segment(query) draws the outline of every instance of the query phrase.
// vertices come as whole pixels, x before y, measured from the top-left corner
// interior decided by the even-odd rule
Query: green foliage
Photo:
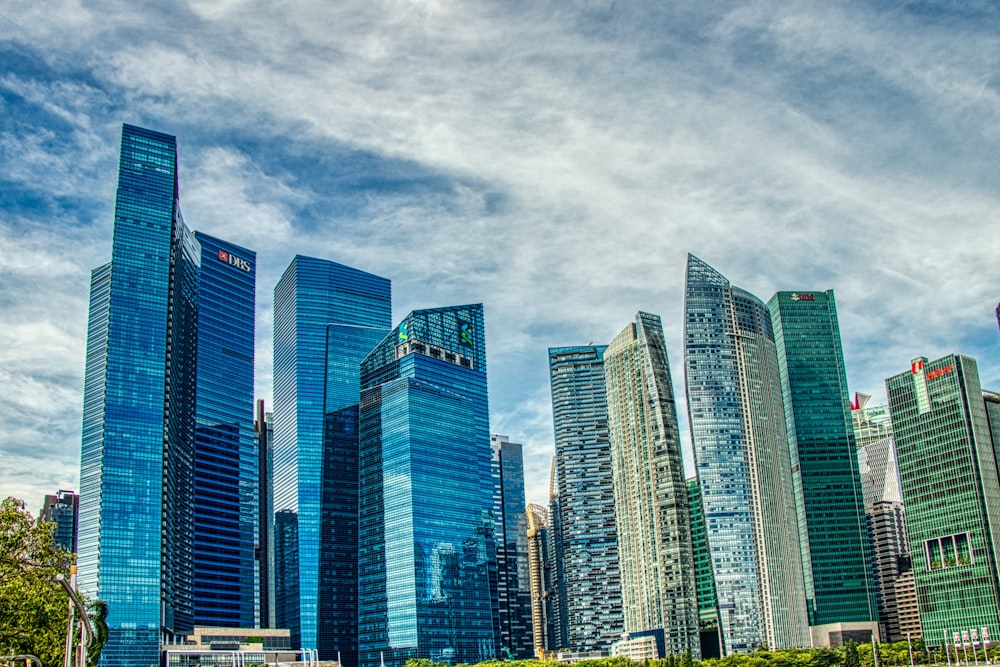
[[[36,521],[19,500],[8,498],[0,504],[0,655],[31,654],[38,656],[46,666],[52,667],[63,663],[69,604],[68,594],[53,581],[56,574],[67,575],[75,555],[64,552],[55,545],[53,538],[54,525]],[[95,664],[107,632],[106,620],[107,610],[103,604],[91,605],[97,616],[97,639],[88,656]]]
[[[860,658],[857,643],[852,640],[848,640],[844,647],[845,658],[844,659],[844,667],[860,667]]]
[[[243,641],[244,644],[263,644],[263,636],[246,636]]]

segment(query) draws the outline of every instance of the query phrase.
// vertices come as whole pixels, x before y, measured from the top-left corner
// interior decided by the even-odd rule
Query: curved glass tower
[[[773,648],[811,645],[786,427],[781,396],[777,354],[769,315],[759,298],[735,286],[704,261],[688,255],[685,306],[685,374],[689,415],[709,548],[713,566],[723,649],[724,653],[751,651],[763,644]]]
[[[688,489],[684,476],[676,410],[662,325],[658,316],[642,312],[606,348],[604,359],[620,564],[625,633],[663,632],[666,654],[700,656],[696,575],[694,564]]]

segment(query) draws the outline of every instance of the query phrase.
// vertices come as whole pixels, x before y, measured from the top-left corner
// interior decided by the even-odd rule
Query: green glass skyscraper
[[[954,641],[954,635],[985,629],[994,637],[1000,629],[997,552],[1000,547],[1000,487],[995,456],[976,361],[966,356],[950,355],[932,362],[923,357],[912,360],[911,369],[885,380],[896,441],[916,587],[925,645],[938,647]]]
[[[848,388],[833,291],[810,292],[777,292],[767,304],[775,339],[787,431],[811,636],[813,646],[841,646],[845,640],[868,641],[877,630],[877,611]]]

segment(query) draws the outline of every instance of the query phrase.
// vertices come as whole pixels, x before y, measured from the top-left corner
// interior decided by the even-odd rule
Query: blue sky
[[[553,446],[546,348],[608,341],[642,309],[663,316],[677,395],[683,396],[681,323],[685,255],[691,251],[764,300],[779,289],[836,291],[850,387],[884,399],[883,378],[909,368],[910,358],[959,352],[977,357],[984,386],[1000,389],[1000,335],[994,313],[1000,290],[1000,10],[993,2],[674,2],[378,0],[323,2],[192,0],[186,3],[70,0],[6,0],[0,22],[0,316],[0,494],[21,496],[36,511],[45,493],[78,485],[81,401],[89,270],[109,259],[120,125],[127,122],[178,135],[182,207],[189,226],[258,251],[258,394],[270,398],[272,286],[296,252],[327,258],[392,278],[395,321],[413,309],[473,302],[485,303],[492,429],[525,444],[529,501],[544,501]]]

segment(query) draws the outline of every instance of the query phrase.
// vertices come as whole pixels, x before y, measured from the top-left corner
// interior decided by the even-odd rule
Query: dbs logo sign
[[[221,249],[218,252],[218,259],[221,261],[246,272],[250,272],[251,268],[249,261],[233,254]]]

